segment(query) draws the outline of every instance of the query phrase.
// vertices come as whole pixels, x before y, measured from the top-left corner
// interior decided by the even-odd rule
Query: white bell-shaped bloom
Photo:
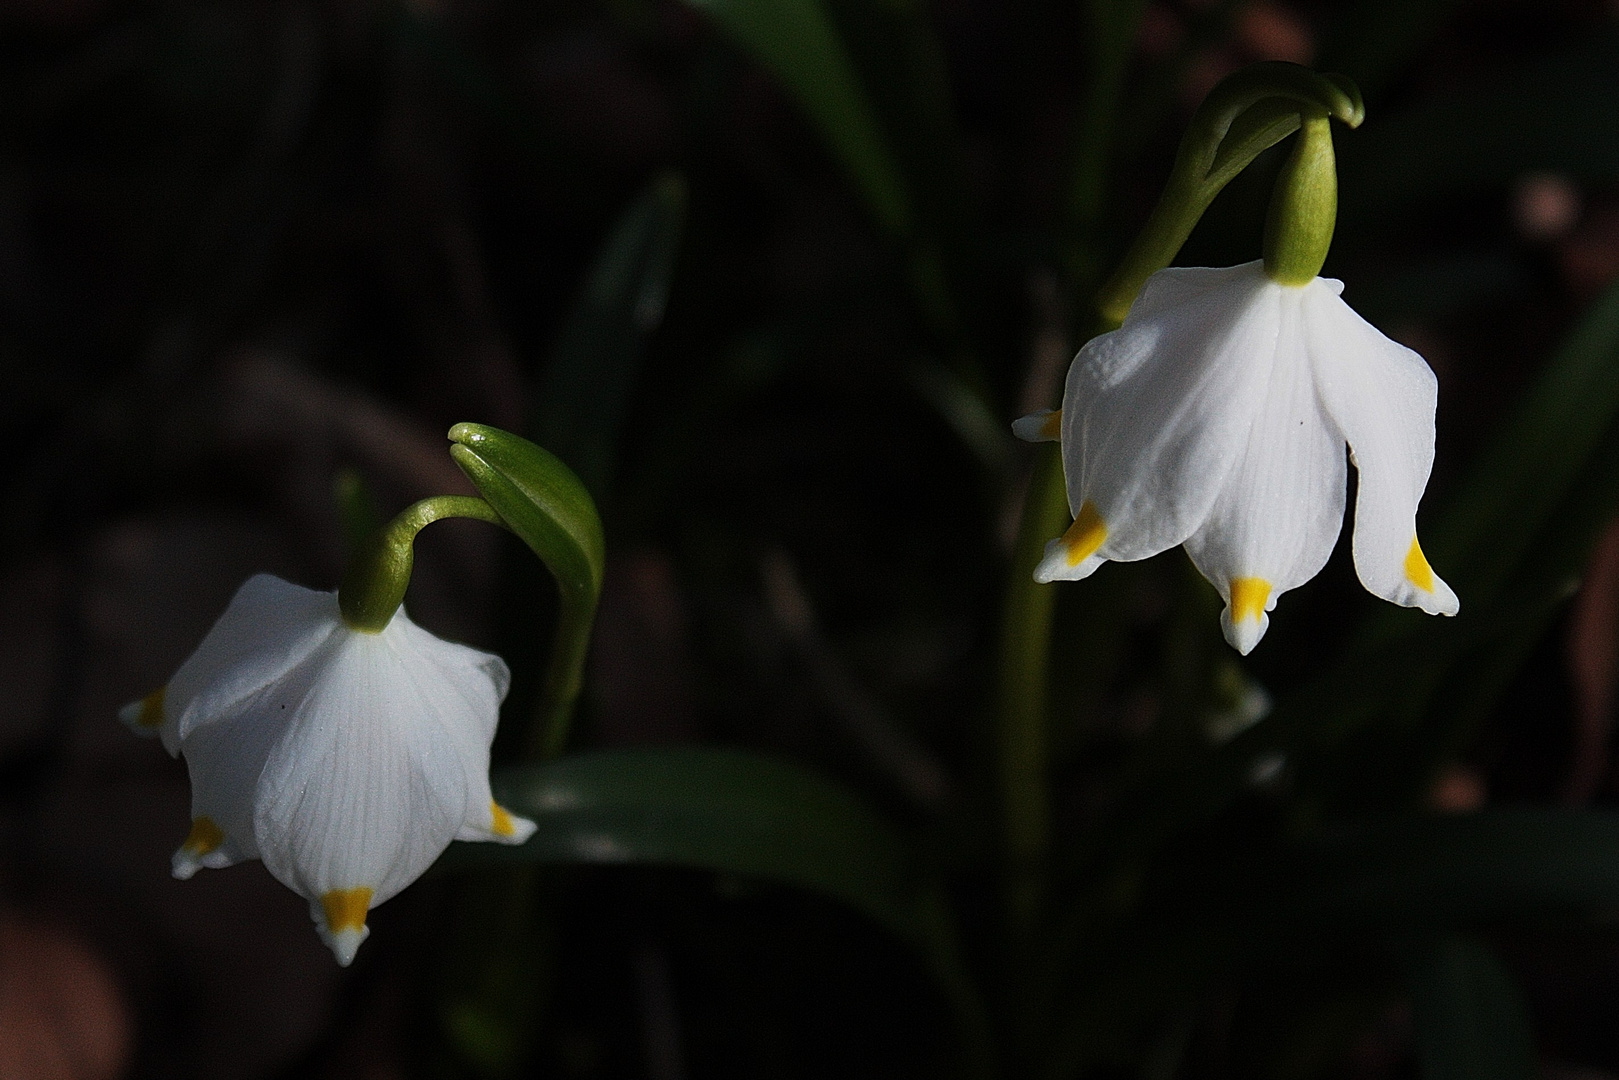
[[[1085,579],[1105,560],[1137,561],[1181,544],[1227,603],[1221,623],[1230,645],[1246,655],[1265,633],[1278,596],[1315,576],[1327,561],[1342,526],[1347,484],[1345,445],[1359,473],[1352,552],[1358,575],[1369,592],[1398,604],[1450,616],[1458,611],[1458,597],[1431,569],[1416,538],[1415,515],[1433,463],[1437,379],[1419,355],[1382,335],[1341,300],[1342,283],[1318,277],[1298,287],[1273,282],[1259,261],[1229,268],[1172,268],[1152,275],[1121,327],[1086,344],[1070,367],[1061,412],[1025,418],[1014,427],[1026,439],[1060,439],[1073,526],[1050,544],[1035,576],[1041,581]]]
[[[336,594],[309,590],[265,574],[246,581],[205,639],[164,689],[122,710],[121,717],[138,731],[158,735],[171,754],[184,754],[192,782],[192,828],[173,858],[173,874],[185,880],[200,867],[216,868],[259,857],[275,877],[308,900],[317,931],[345,967],[368,933],[365,914],[419,877],[454,839],[523,843],[536,827],[493,802],[488,775],[489,749],[510,678],[506,664],[497,656],[441,640],[411,622],[401,607],[381,633],[357,632],[342,621]]]

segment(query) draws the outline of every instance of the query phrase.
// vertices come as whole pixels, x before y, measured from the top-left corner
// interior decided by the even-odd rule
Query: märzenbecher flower
[[[1105,560],[1134,561],[1181,544],[1227,603],[1221,621],[1228,642],[1244,655],[1262,638],[1279,595],[1315,577],[1329,557],[1342,525],[1347,487],[1345,445],[1359,471],[1352,556],[1366,589],[1396,604],[1454,616],[1458,597],[1429,566],[1416,536],[1416,512],[1434,460],[1436,379],[1420,355],[1386,338],[1341,300],[1342,283],[1316,276],[1299,285],[1279,283],[1257,261],[1227,269],[1171,268],[1153,274],[1120,327],[1085,344],[1069,370],[1061,411],[1020,420],[1015,428],[1024,438],[1060,440],[1073,526],[1049,545],[1035,575],[1041,581],[1085,579]]]
[[[173,875],[187,879],[200,867],[218,868],[259,857],[276,878],[307,899],[318,933],[345,967],[367,934],[366,913],[410,884],[456,839],[521,844],[536,827],[493,802],[488,775],[489,749],[510,676],[500,657],[439,639],[411,622],[401,606],[377,633],[353,628],[342,619],[337,594],[306,589],[266,574],[247,581],[198,648],[164,688],[120,712],[133,729],[160,737],[171,754],[185,756],[192,783],[192,827],[173,859]]]

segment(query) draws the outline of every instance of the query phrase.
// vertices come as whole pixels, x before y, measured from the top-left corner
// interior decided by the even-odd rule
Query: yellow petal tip
[[[1422,550],[1417,539],[1414,535],[1404,561],[1405,576],[1411,584],[1425,592],[1431,593],[1435,592],[1435,575]]]
[[[119,710],[119,716],[125,723],[138,730],[150,732],[162,726],[164,719],[164,704],[166,688],[161,688],[147,695],[139,701],[125,706]]]
[[[517,830],[511,813],[497,803],[491,801],[491,831],[496,835],[502,837],[512,837]]]
[[[193,820],[190,831],[182,845],[182,850],[194,857],[204,856],[218,849],[225,839],[224,831],[209,816],[199,816]]]
[[[1233,578],[1229,584],[1231,619],[1234,624],[1250,620],[1259,620],[1265,612],[1272,586],[1267,580],[1254,577]]]
[[[357,931],[364,928],[373,890],[365,887],[329,891],[321,896],[321,904],[326,920],[328,933],[336,935],[346,931]]]
[[[1088,499],[1082,503],[1077,517],[1062,538],[1067,566],[1076,567],[1096,552],[1106,540],[1108,533],[1105,523],[1092,503]]]

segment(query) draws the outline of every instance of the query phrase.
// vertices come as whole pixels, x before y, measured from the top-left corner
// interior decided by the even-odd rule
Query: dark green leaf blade
[[[806,888],[843,901],[911,941],[919,937],[919,894],[912,856],[902,836],[890,824],[840,788],[790,763],[736,750],[705,748],[605,750],[572,755],[547,764],[508,770],[494,776],[495,795],[504,806],[537,822],[537,833],[522,847],[469,846],[456,850],[455,860],[691,867],[750,877]]]
[[[858,187],[875,219],[893,236],[908,236],[913,225],[910,197],[897,164],[843,41],[819,0],[688,0],[693,6],[710,14],[732,40],[775,76],[799,104]]]
[[[687,202],[685,182],[677,174],[665,174],[653,182],[621,215],[597,255],[537,388],[533,430],[535,438],[573,468],[588,489],[601,498],[610,482],[619,433],[649,337],[662,322]]]
[[[1421,1074],[1424,1080],[1528,1080],[1536,1074],[1535,1044],[1520,991],[1488,945],[1468,935],[1443,935],[1413,947],[1406,964],[1412,996]]]
[[[505,770],[492,777],[495,796],[503,805],[535,821],[538,830],[524,845],[455,844],[440,862],[443,869],[500,864],[636,865],[692,868],[749,877],[813,891],[850,905],[913,946],[927,962],[958,1019],[958,1036],[969,1075],[989,1076],[993,1070],[983,1006],[957,955],[952,919],[941,891],[921,873],[914,850],[897,828],[840,787],[788,762],[733,749],[685,747],[606,750],[572,755],[545,764]]]

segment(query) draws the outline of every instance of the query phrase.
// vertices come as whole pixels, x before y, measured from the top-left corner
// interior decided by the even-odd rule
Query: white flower
[[[410,622],[402,607],[380,633],[357,632],[342,621],[336,594],[310,590],[261,574],[245,583],[207,636],[164,689],[122,710],[121,717],[137,730],[158,734],[171,754],[184,754],[191,776],[193,825],[173,859],[173,874],[185,880],[200,867],[218,868],[259,857],[276,878],[307,899],[319,934],[345,967],[367,934],[366,913],[420,876],[454,839],[522,843],[536,827],[493,803],[488,776],[489,749],[510,675],[501,658],[439,639]]]
[[[1325,565],[1341,528],[1346,498],[1345,443],[1359,473],[1352,553],[1360,580],[1371,593],[1398,604],[1450,616],[1458,610],[1457,596],[1431,569],[1416,538],[1415,516],[1434,458],[1435,377],[1420,356],[1380,334],[1341,300],[1342,283],[1318,277],[1296,288],[1271,281],[1258,261],[1230,268],[1167,269],[1152,275],[1121,327],[1086,344],[1070,368],[1061,412],[1019,420],[1016,429],[1023,438],[1060,438],[1073,526],[1050,545],[1035,574],[1039,581],[1087,578],[1104,560],[1135,561],[1181,544],[1227,603],[1221,621],[1227,640],[1244,655],[1261,639],[1279,595],[1308,581]]]

